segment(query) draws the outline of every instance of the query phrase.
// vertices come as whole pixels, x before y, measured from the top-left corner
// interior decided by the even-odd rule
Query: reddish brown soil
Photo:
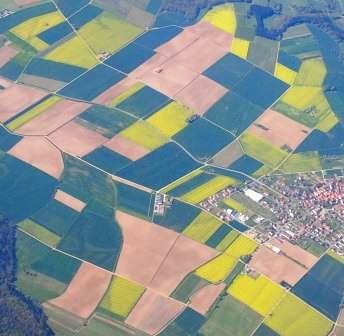
[[[58,179],[59,179],[63,172],[64,166],[62,156],[60,151],[47,140],[42,137],[24,137],[21,141],[16,144],[8,153],[33,166]]]
[[[268,242],[273,246],[278,247],[285,255],[303,265],[308,268],[311,268],[318,260],[318,258],[306,251],[300,247],[291,243],[286,240],[279,239],[275,238],[273,238]]]
[[[184,31],[179,34],[174,38],[156,49],[155,51],[167,57],[171,57],[175,55],[180,52],[199,38],[199,35],[189,30],[185,29]]]
[[[226,287],[226,283],[216,284],[218,285],[211,284],[206,286],[197,291],[190,299],[191,303],[190,302],[190,307],[201,314],[205,315],[215,302],[221,293]]]
[[[94,102],[98,104],[107,105],[118,96],[125,92],[127,90],[137,82],[134,78],[126,77],[121,81],[108,89],[105,91],[94,100]]]
[[[159,267],[173,245],[179,234],[152,223],[125,213],[118,211],[116,213],[116,219],[122,229],[123,237],[123,244],[116,270],[116,274],[142,284],[148,286],[156,273]]]
[[[86,204],[78,199],[61,190],[57,190],[54,199],[64,204],[69,207],[78,212],[80,212],[85,208]]]
[[[81,125],[73,121],[63,126],[56,131],[49,135],[50,140],[63,151],[77,156],[82,157],[86,155],[107,141],[108,139],[100,134]]]
[[[200,75],[197,79],[192,82],[174,97],[178,101],[179,101],[190,108],[195,112],[202,115],[212,106],[225,94],[229,91],[219,84],[212,80],[202,75]]]
[[[16,84],[12,84],[12,85],[0,92],[0,122],[5,122],[28,107],[37,102],[48,94],[42,90],[41,90],[23,85]]]
[[[258,272],[265,275],[274,281],[278,283],[284,281],[291,285],[296,284],[307,271],[307,269],[301,266],[292,260],[285,256],[274,252],[270,249],[266,247],[260,247],[254,254],[249,264],[249,266]]]
[[[4,65],[18,53],[18,50],[17,50],[10,45],[6,45],[0,48],[0,67],[2,67]]]
[[[249,131],[258,136],[264,138],[271,143],[279,147],[286,145],[292,149],[295,149],[309,134],[311,130],[307,127],[281,114],[270,109],[268,109],[255,121],[249,129]]]
[[[227,54],[232,40],[232,35],[226,33],[208,24],[201,23],[186,29],[173,39],[157,49],[158,53],[145,63],[131,73],[129,76],[138,80],[150,86],[172,98],[192,82],[211,65]]]
[[[93,265],[86,263],[82,263],[79,269],[66,290],[61,296],[49,301],[53,305],[70,312],[82,318],[88,318],[96,308],[106,291],[111,280],[112,274]]]
[[[19,6],[24,6],[33,4],[38,2],[41,0],[15,0],[16,4]]]
[[[54,131],[58,128],[67,123],[90,107],[91,105],[86,103],[73,101],[69,100],[61,100],[35,118],[18,129],[17,131],[22,134],[27,135],[35,134],[40,135],[47,135]]]
[[[120,135],[117,135],[103,145],[114,151],[128,158],[133,161],[137,160],[149,153],[149,150],[137,144],[130,140],[125,138]]]
[[[148,289],[143,295],[134,308],[128,317],[125,322],[129,325],[145,332],[150,335],[155,335],[160,331],[171,321],[182,312],[184,305],[170,298],[162,296],[153,291]]]
[[[216,256],[219,252],[195,241],[183,236],[179,236],[177,240],[160,266],[151,282],[149,286],[155,290],[166,295],[170,295],[187,275],[200,266]]]

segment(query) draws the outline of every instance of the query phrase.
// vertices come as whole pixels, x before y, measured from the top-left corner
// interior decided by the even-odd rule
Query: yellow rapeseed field
[[[38,38],[37,35],[46,30],[64,21],[63,17],[58,11],[38,16],[30,19],[16,26],[10,30],[11,32],[34,47],[36,50],[41,51],[48,47],[48,44]]]
[[[165,135],[168,137],[171,137],[188,125],[187,120],[193,113],[190,109],[183,105],[174,101],[167,105],[157,112],[148,118],[147,121],[161,131]]]
[[[290,85],[292,85],[294,82],[297,76],[297,72],[283,65],[283,64],[278,63],[276,64],[275,73],[275,77],[276,77],[281,80]]]
[[[227,292],[233,296],[240,301],[244,303],[257,312],[263,316],[267,316],[276,306],[280,302],[282,298],[285,294],[285,290],[280,286],[275,283],[266,277],[261,275],[255,279],[249,276],[250,275],[240,274],[234,281],[228,289]]]
[[[85,68],[90,68],[96,65],[98,61],[95,55],[90,51],[85,42],[81,40],[78,36],[75,36],[70,39],[63,43],[64,44],[59,45],[45,56],[45,59],[77,66]]]
[[[142,286],[120,277],[115,277],[112,281],[109,288],[100,305],[100,307],[122,317],[127,317],[132,309],[144,292],[145,288]]]
[[[311,335],[324,336],[328,335],[332,327],[332,323],[319,313],[317,312],[300,299],[291,294],[287,294],[281,302],[268,318],[265,320],[265,324],[282,336],[309,336]]]
[[[253,253],[257,247],[257,243],[254,241],[242,235],[240,235],[222,254],[205,264],[196,270],[196,274],[201,277],[213,283],[217,283],[223,281],[229,274],[238,262],[240,257]]]
[[[238,182],[234,179],[230,177],[224,176],[219,175],[207,182],[187,193],[181,197],[184,200],[191,203],[196,204],[223,189],[228,186],[237,184]]]
[[[230,33],[235,34],[237,24],[235,10],[233,5],[231,4],[227,4],[215,7],[206,14],[203,19],[208,22],[220,29],[224,30],[226,32]]]
[[[159,147],[167,142],[168,138],[163,135],[160,131],[146,121],[139,120],[121,132],[120,135],[148,149],[153,150]]]
[[[234,38],[231,45],[230,52],[244,59],[247,59],[250,43],[249,41],[239,38]]]

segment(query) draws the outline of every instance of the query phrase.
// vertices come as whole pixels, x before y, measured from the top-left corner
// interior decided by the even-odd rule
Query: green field
[[[210,315],[208,321],[204,325],[201,330],[202,335],[207,336],[246,336],[251,335],[254,330],[258,327],[263,318],[258,314],[231,296],[226,296],[219,302],[217,306]]]
[[[246,154],[267,165],[271,167],[276,167],[287,157],[288,153],[277,147],[271,144],[265,140],[254,135],[246,131],[240,138],[240,142],[242,145]]]
[[[292,154],[283,165],[282,164],[281,170],[286,173],[294,173],[305,172],[318,171],[322,169],[320,158],[319,154],[316,152],[309,152],[305,153],[302,153]]]
[[[222,225],[222,221],[213,216],[210,215],[205,212],[201,212],[191,224],[185,229],[184,228],[183,234],[188,237],[202,243],[206,242],[215,231]]]
[[[119,49],[142,32],[142,28],[133,25],[119,18],[108,12],[103,12],[103,13],[79,29],[78,33],[88,44],[95,54],[100,54],[104,52],[108,52],[112,53]]]

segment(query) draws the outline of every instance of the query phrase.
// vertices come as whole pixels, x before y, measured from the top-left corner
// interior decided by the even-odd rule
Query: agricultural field
[[[344,105],[343,19],[337,1],[268,1],[92,0],[3,0],[0,5],[0,219],[14,226],[9,242],[0,235],[0,260],[6,260],[8,253],[16,257],[15,270],[10,276],[17,289],[9,288],[44,323],[47,315],[48,335],[77,336],[337,336],[343,335],[344,251],[343,233]],[[26,320],[25,315],[13,312],[14,324]],[[23,333],[40,334],[27,329]]]

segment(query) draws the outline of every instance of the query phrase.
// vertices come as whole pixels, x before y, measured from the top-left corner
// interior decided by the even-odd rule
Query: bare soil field
[[[107,141],[108,139],[96,132],[88,129],[77,123],[72,121],[67,124],[63,126],[56,131],[49,135],[50,140],[61,149],[66,152],[77,156],[82,157],[86,155]]]
[[[186,28],[186,30],[199,36],[202,36],[207,38],[212,41],[212,43],[218,44],[219,46],[227,48],[230,48],[231,42],[232,44],[233,37],[232,35],[214,26],[208,22],[204,21],[200,21],[194,25]]]
[[[129,74],[129,77],[137,79],[172,98],[192,82],[209,67],[221,58],[228,53],[233,36],[224,32],[209,24],[205,23],[199,23],[194,26],[187,28],[173,39],[156,49],[157,54]]]
[[[82,201],[61,190],[57,190],[54,197],[55,199],[56,200],[60,202],[78,212],[80,212],[85,208],[86,204]]]
[[[26,135],[47,135],[51,133],[60,127],[67,123],[90,107],[91,105],[86,103],[73,101],[64,99],[58,102],[44,112],[21,127],[17,131],[18,133]]]
[[[164,297],[151,290],[148,289],[143,295],[134,308],[128,317],[125,322],[131,326],[136,328],[142,330],[150,335],[154,335],[160,331],[166,326],[168,322],[172,320],[183,311],[184,305],[170,298]]]
[[[198,39],[200,35],[195,32],[194,32],[189,29],[185,29],[185,30],[172,39],[166,43],[155,49],[155,51],[167,57],[171,57],[174,56],[193,43]]]
[[[202,75],[201,75],[192,82],[175,96],[175,100],[179,101],[190,108],[196,113],[202,115],[212,106],[224,95],[229,91],[219,84],[212,80]]]
[[[4,46],[0,48],[0,67],[2,67],[4,65],[18,53],[18,49],[17,51],[13,46],[9,45],[4,45]]]
[[[121,227],[123,236],[123,244],[121,253],[116,268],[116,274],[142,284],[147,287],[156,273],[159,267],[177,239],[178,234],[153,223],[144,220],[116,210],[116,219]]]
[[[280,113],[274,111],[270,109],[268,109],[255,121],[249,129],[249,131],[258,136],[264,138],[271,143],[279,147],[287,146],[292,149],[295,149],[309,134],[311,130],[307,127],[287,117]]]
[[[202,288],[195,293],[190,299],[191,303],[190,302],[190,307],[194,309],[196,311],[203,315],[205,315],[215,302],[221,293],[226,287],[226,286],[227,285],[224,283],[218,284],[217,285],[211,284]]]
[[[249,264],[249,266],[258,272],[263,274],[267,276],[274,281],[278,283],[284,281],[291,285],[296,284],[300,279],[307,271],[307,269],[301,266],[287,257],[280,254],[275,253],[270,249],[266,247],[260,247],[254,254]]]
[[[82,263],[78,271],[64,293],[60,296],[48,302],[53,305],[70,312],[82,318],[88,318],[96,308],[106,291],[111,280],[112,274],[93,265],[86,263]]]
[[[24,6],[33,4],[38,2],[41,0],[15,0],[15,3],[19,6]]]
[[[48,94],[42,90],[30,87],[23,85],[16,84],[12,84],[12,85],[0,92],[0,122],[5,122],[13,117],[17,114],[21,112],[28,107],[37,102]],[[20,99],[17,98],[20,97]]]
[[[0,84],[3,88],[7,88],[11,86],[13,83],[13,82],[3,77],[0,77]]]
[[[104,146],[124,156],[133,161],[137,160],[144,156],[150,152],[149,150],[137,144],[130,140],[125,138],[120,135],[115,135],[114,137],[104,144]]]
[[[157,271],[149,286],[155,290],[166,295],[170,295],[187,275],[197,268],[211,259],[218,255],[218,251],[215,250],[181,235],[180,235]]]
[[[239,142],[235,141],[224,148],[217,154],[214,156],[212,160],[214,164],[219,165],[217,166],[227,167],[239,159],[244,155],[242,148]]]
[[[279,248],[282,252],[290,258],[305,266],[307,268],[311,268],[318,260],[318,258],[300,247],[289,242],[285,240],[281,240],[276,238],[272,238],[269,242],[269,244]]]
[[[64,166],[62,155],[60,151],[47,140],[42,137],[25,137],[13,147],[11,149],[8,153],[56,178],[59,179],[63,172]]]
[[[126,91],[137,82],[134,78],[126,77],[118,83],[108,89],[94,99],[94,102],[98,104],[107,105],[114,99]]]

